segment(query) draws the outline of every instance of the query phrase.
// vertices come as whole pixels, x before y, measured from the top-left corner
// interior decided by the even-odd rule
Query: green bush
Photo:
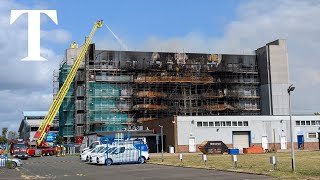
[[[12,165],[13,162],[10,160],[9,159],[6,163],[6,167],[10,169],[11,169]]]
[[[16,168],[15,162],[14,162],[10,160],[8,160],[6,164],[6,166],[7,168],[12,169]]]

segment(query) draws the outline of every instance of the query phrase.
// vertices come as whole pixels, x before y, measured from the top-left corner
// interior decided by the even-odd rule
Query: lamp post
[[[161,155],[162,163],[164,161],[163,152],[163,126],[159,125],[159,126],[161,129]]]
[[[295,88],[292,83],[288,88],[287,91],[289,95],[289,108],[290,124],[290,130],[291,146],[291,157],[292,167],[292,171],[295,172],[295,165],[294,150],[293,134],[293,126],[292,119],[291,104],[291,99],[290,95],[292,91],[293,92]]]

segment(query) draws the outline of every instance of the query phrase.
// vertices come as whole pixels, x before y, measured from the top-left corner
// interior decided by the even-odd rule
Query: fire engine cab
[[[23,159],[28,159],[28,146],[26,142],[22,139],[18,139],[14,140],[11,140],[10,145],[10,153],[13,157]]]

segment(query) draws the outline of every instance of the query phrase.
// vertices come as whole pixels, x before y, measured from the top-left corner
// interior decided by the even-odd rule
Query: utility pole
[[[162,163],[164,161],[163,152],[163,126],[159,125],[159,126],[161,129],[161,157]]]
[[[290,123],[290,130],[291,146],[291,156],[292,168],[292,172],[295,172],[295,164],[294,149],[293,134],[293,126],[292,119],[291,104],[291,98],[290,93],[294,91],[295,88],[292,83],[288,88],[287,91],[289,95],[289,107]]]

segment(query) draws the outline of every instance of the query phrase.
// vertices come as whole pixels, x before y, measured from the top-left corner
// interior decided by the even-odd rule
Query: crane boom
[[[91,42],[93,36],[97,28],[101,28],[102,26],[102,20],[99,20],[95,22],[95,23],[88,38],[87,38],[83,47],[80,53],[70,71],[67,76],[65,81],[62,86],[59,90],[53,102],[50,107],[48,112],[45,117],[34,136],[34,141],[35,139],[38,146],[42,143],[44,138],[46,134],[50,129],[50,127],[63,101],[63,100],[67,93],[73,80],[74,80],[76,73],[79,67],[82,60],[87,52],[89,45]]]

